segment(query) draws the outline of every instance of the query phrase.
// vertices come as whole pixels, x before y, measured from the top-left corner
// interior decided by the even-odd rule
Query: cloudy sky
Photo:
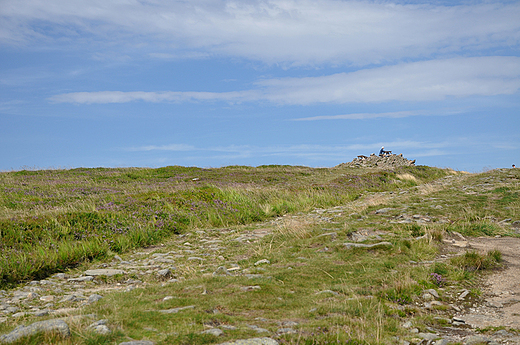
[[[426,165],[474,171],[520,165],[520,1],[399,0],[319,1],[292,0],[262,1],[195,0],[185,1],[143,0],[0,0],[0,170],[43,168],[159,166],[174,165],[212,167],[243,165],[284,164],[329,167],[378,151],[382,147]]]

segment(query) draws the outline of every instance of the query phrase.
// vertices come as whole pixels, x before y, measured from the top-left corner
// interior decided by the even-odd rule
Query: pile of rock
[[[404,158],[402,154],[395,155],[395,154],[386,155],[382,156],[378,156],[372,153],[369,157],[361,155],[355,158],[351,162],[343,163],[337,166],[338,167],[370,168],[393,168],[401,166],[415,166],[415,160],[409,160]]]

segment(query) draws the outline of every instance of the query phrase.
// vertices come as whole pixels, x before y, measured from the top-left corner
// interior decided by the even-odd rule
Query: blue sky
[[[211,167],[242,165],[284,164],[329,167],[378,151],[381,146],[424,165],[475,171],[520,165],[520,1],[301,1],[297,0],[261,1],[57,0],[0,0],[0,170],[31,168],[114,167],[156,167],[172,165]]]

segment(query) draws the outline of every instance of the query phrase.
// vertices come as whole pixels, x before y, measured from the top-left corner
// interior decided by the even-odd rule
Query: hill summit
[[[369,156],[360,155],[356,158],[355,158],[350,162],[340,164],[338,167],[368,168],[393,168],[403,166],[415,166],[415,160],[410,160],[406,158],[402,154],[397,154],[377,155],[373,153]]]

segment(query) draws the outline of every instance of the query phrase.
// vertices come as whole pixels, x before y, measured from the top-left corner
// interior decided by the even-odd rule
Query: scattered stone
[[[428,341],[431,341],[435,339],[439,338],[439,336],[435,334],[431,333],[418,333],[417,335],[422,338]]]
[[[47,315],[51,312],[50,311],[49,309],[45,309],[37,311],[31,313],[31,315],[38,317],[42,317]]]
[[[464,342],[465,345],[470,345],[483,344],[481,343],[487,344],[491,342],[493,340],[489,338],[484,336],[476,335],[474,336],[470,336],[465,339]]]
[[[438,293],[435,289],[430,289],[426,291],[433,296],[433,297],[438,298],[440,297]]]
[[[459,295],[458,299],[460,300],[463,300],[470,292],[469,290],[465,290]]]
[[[257,266],[263,264],[270,264],[270,261],[267,259],[264,259],[260,260],[254,263],[256,264],[253,265]]]
[[[94,303],[98,301],[104,297],[102,296],[97,294],[93,294],[91,295],[90,295],[88,299],[88,303]]]
[[[223,266],[219,266],[215,272],[213,272],[213,275],[216,276],[227,275],[231,275],[231,274],[227,269],[227,268]]]
[[[206,330],[200,333],[205,334],[210,334],[218,337],[219,336],[223,334],[223,331],[217,328],[213,328]]]
[[[67,295],[59,301],[60,303],[67,302],[72,302],[83,301],[87,299],[83,296],[78,294],[70,294],[72,295]]]
[[[393,245],[392,243],[388,242],[381,242],[373,244],[351,243],[346,243],[342,244],[348,249],[353,248],[383,248],[392,247]]]
[[[298,326],[298,323],[294,321],[283,321],[285,322],[281,322],[281,326],[286,327],[294,327]]]
[[[292,328],[288,327],[289,328],[282,328],[278,329],[276,333],[279,335],[288,334],[293,334],[298,333],[297,331]]]
[[[157,275],[163,278],[168,278],[171,274],[171,273],[170,269],[166,268],[167,269],[164,269],[157,271]]]
[[[434,299],[434,298],[430,293],[426,293],[422,295],[422,299],[428,301],[430,301]]]
[[[255,286],[250,286],[240,287],[240,290],[245,291],[251,291],[260,290],[261,288],[261,287],[257,285]]]
[[[45,321],[36,322],[28,326],[21,325],[16,328],[11,332],[7,334],[0,336],[0,342],[8,343],[12,343],[17,341],[25,337],[34,335],[40,333],[46,333],[55,332],[59,333],[62,337],[70,337],[71,333],[69,328],[66,322],[62,320],[49,320]]]
[[[99,334],[103,335],[107,335],[111,333],[111,330],[105,325],[100,325],[92,328],[93,331]]]
[[[375,214],[383,214],[388,213],[388,212],[393,210],[393,208],[381,208],[383,209],[379,209],[375,211]]]
[[[230,325],[220,325],[219,327],[226,330],[236,330],[237,328],[237,327]]]
[[[450,342],[450,340],[445,338],[438,340],[433,344],[436,345],[448,345]]]
[[[82,282],[93,281],[94,277],[92,276],[82,276],[84,277],[73,278],[69,278],[68,281],[69,282]]]
[[[270,331],[266,329],[259,327],[255,325],[247,325],[247,327],[257,332],[258,333],[270,333]]]
[[[50,295],[46,296],[43,296],[39,298],[41,301],[46,302],[52,302],[54,300],[54,296]]]
[[[405,322],[402,326],[404,328],[411,328],[412,326],[412,322],[410,321]]]
[[[317,294],[322,294],[329,293],[335,295],[339,295],[339,293],[331,290],[322,290],[324,291],[320,291],[315,294],[319,295]]]
[[[193,306],[188,306],[175,308],[166,310],[159,310],[159,312],[167,314],[178,313],[180,311],[189,309],[193,309],[196,307],[192,305]]]
[[[122,275],[126,273],[122,270],[118,269],[95,269],[91,270],[88,270],[83,273],[88,276],[107,276]]]
[[[226,342],[217,345],[278,345],[279,343],[275,340],[271,338],[263,337],[265,338],[258,338],[242,339],[230,342]],[[122,345],[124,344],[119,344]]]
[[[466,324],[465,323],[465,321],[463,319],[455,317],[453,317],[452,320],[452,325],[457,326]]]

